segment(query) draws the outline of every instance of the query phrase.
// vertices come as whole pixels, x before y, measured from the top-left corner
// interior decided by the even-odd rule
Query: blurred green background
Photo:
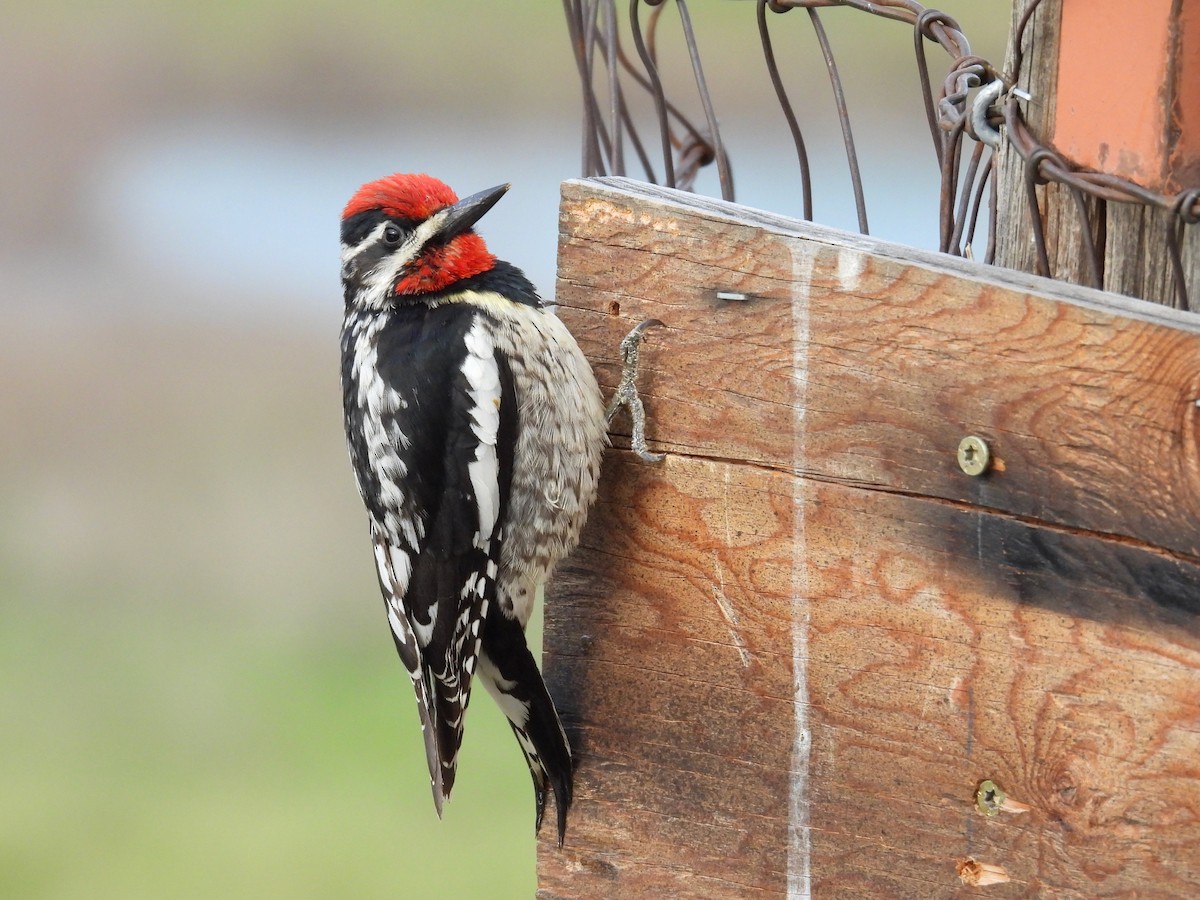
[[[552,294],[558,181],[578,173],[578,84],[558,2],[230,1],[203,4],[55,0],[6,8],[0,38],[0,428],[0,897],[531,897],[535,888],[532,790],[516,743],[488,698],[473,703],[454,798],[440,823],[433,812],[412,696],[385,627],[362,513],[342,444],[338,374],[337,217],[357,184],[396,170],[430,170],[465,194],[508,180],[515,188],[481,226],[494,251],[524,266],[546,294]],[[828,11],[856,116],[876,234],[927,245],[935,234],[937,176],[917,98],[909,32],[899,25]],[[750,3],[708,1],[691,4],[743,201],[791,214],[800,207],[790,145],[763,71]],[[854,223],[822,66],[807,33],[778,38],[818,169],[817,218],[838,227]],[[1000,61],[1009,10],[1006,0],[947,2],[984,54]],[[680,48],[663,41],[664,69],[681,90],[690,75]]]

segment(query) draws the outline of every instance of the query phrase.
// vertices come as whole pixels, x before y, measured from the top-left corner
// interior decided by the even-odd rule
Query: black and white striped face
[[[343,221],[341,239],[341,274],[347,307],[383,309],[391,302],[397,284],[408,272],[409,267],[433,239],[441,237],[453,207],[447,207],[422,222],[389,215],[379,209],[363,211]]]

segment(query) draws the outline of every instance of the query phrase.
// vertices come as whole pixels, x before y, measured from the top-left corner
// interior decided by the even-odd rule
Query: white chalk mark
[[[811,827],[809,805],[809,781],[812,740],[809,721],[809,694],[807,676],[809,624],[809,589],[805,539],[805,511],[802,476],[804,471],[808,369],[809,321],[809,291],[816,249],[802,244],[793,245],[793,295],[792,299],[794,416],[794,463],[796,468],[794,482],[793,560],[792,575],[793,601],[792,635],[793,651],[793,705],[795,725],[789,796],[789,835],[787,865],[787,900],[808,900],[811,896]]]
[[[866,254],[860,251],[840,247],[837,251],[837,275],[840,291],[847,293],[857,293],[860,279],[865,268],[866,260]],[[811,259],[808,266],[811,273]],[[806,291],[808,286],[804,285]]]

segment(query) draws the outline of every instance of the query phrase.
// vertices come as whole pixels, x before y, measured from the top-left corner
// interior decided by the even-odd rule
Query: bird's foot
[[[666,327],[659,319],[649,319],[640,323],[621,341],[622,373],[620,381],[606,410],[606,421],[610,426],[618,410],[623,406],[628,409],[632,424],[631,447],[643,461],[654,463],[661,462],[666,455],[650,452],[647,447],[645,432],[645,409],[636,387],[639,351],[646,329],[655,326]]]

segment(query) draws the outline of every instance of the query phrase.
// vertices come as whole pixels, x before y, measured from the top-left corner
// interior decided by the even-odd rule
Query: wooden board
[[[667,322],[644,350],[642,385],[662,466],[645,465],[619,446],[606,457],[601,497],[577,554],[562,567],[547,605],[545,669],[579,755],[577,800],[564,849],[539,845],[539,897],[953,896],[982,889],[999,896],[1193,895],[1200,891],[1200,464],[1196,446],[1200,335],[1194,321],[1168,310],[942,259],[621,180],[564,184],[559,293],[563,314],[611,390],[619,337],[650,315]],[[1004,470],[973,479],[959,471],[953,451],[966,432],[988,436]],[[987,818],[975,809],[975,787],[991,778],[1030,811]],[[986,888],[964,888],[955,868],[966,857],[1005,868],[1011,881]],[[751,293],[749,301],[716,301],[716,289]]]
[[[1181,526],[1200,517],[1200,317],[839,233],[698,198],[618,179],[622,192],[587,193],[583,184],[567,182],[564,195],[558,300],[582,345],[609,386],[616,384],[616,344],[627,329],[644,318],[659,317],[669,328],[654,334],[649,354],[656,367],[651,388],[658,405],[652,424],[660,449],[794,470],[795,355],[802,354],[806,368],[804,474],[888,491],[942,498],[1074,528],[1112,534],[1200,556],[1200,528]],[[965,477],[954,459],[959,440],[972,432],[986,437],[1004,463],[1005,473],[984,480]],[[740,302],[716,300],[717,290],[746,292],[752,299]]]

